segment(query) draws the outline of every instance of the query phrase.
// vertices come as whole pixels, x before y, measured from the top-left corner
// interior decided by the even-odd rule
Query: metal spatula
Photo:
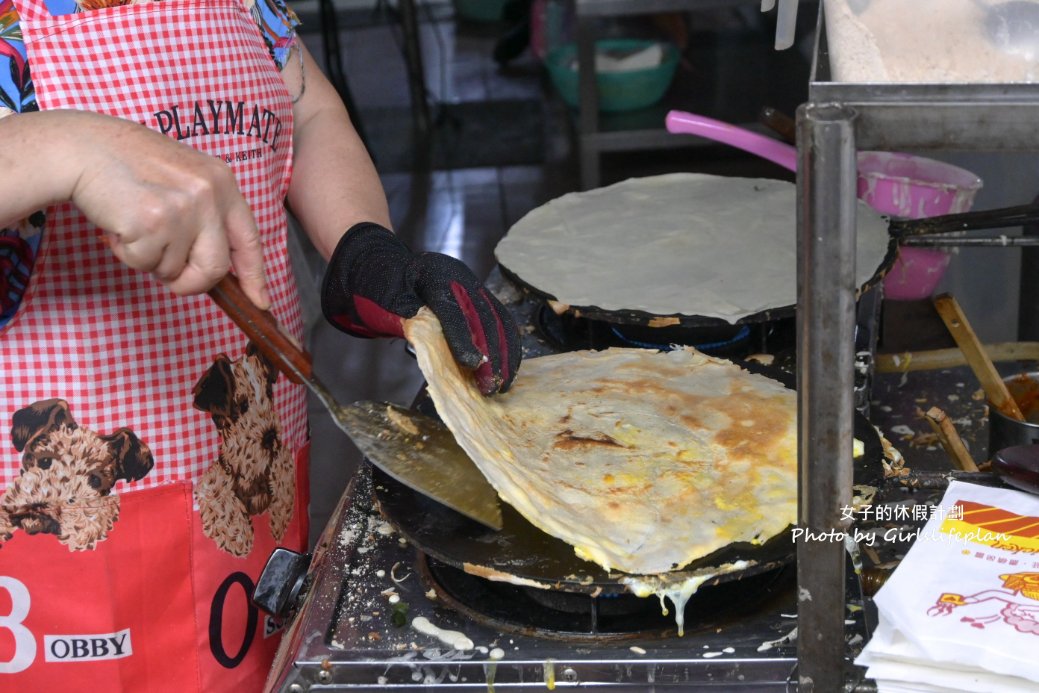
[[[330,392],[314,375],[310,356],[282,331],[276,320],[269,312],[258,309],[242,291],[236,277],[229,275],[208,292],[210,296],[246,334],[272,363],[292,381],[307,386],[325,406],[334,422],[348,435],[370,462],[401,483],[468,517],[496,530],[502,529],[502,515],[497,493],[443,424],[427,416],[392,404],[373,402],[358,402],[348,406],[338,404]]]

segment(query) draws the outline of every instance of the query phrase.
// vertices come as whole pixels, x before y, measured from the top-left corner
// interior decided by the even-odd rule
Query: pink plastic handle
[[[665,124],[668,132],[677,133],[692,134],[729,145],[754,154],[792,171],[797,171],[797,152],[796,147],[774,139],[730,124],[707,117],[677,110],[671,110],[666,117]]]

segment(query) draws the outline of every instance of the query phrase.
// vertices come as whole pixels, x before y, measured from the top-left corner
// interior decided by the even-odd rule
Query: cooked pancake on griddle
[[[796,394],[778,382],[686,347],[667,352],[619,348],[602,351],[580,351],[527,359],[508,393],[490,398],[481,396],[469,374],[456,365],[433,313],[425,309],[404,324],[438,413],[499,494],[536,527],[573,545],[578,556],[609,569],[638,574],[655,574],[677,569],[735,541],[763,542],[796,522],[797,500]]]
[[[632,179],[587,191],[568,193],[534,209],[514,224],[494,250],[497,261],[523,284],[565,306],[624,314],[635,310],[657,316],[682,316],[720,319],[732,324],[772,311],[793,309],[797,301],[797,253],[798,239],[796,186],[789,181],[684,173],[673,173]],[[863,202],[857,201],[855,287],[866,285],[888,258],[891,242],[886,219]]]

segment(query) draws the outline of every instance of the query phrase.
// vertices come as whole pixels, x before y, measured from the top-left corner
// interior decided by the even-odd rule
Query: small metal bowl
[[[1023,422],[1012,419],[992,406],[989,412],[989,433],[988,448],[990,457],[1005,448],[1039,443],[1039,373],[1029,372],[1003,378],[1011,395],[1017,402],[1026,420]]]

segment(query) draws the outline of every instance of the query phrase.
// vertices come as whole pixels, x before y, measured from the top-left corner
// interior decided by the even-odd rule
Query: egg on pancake
[[[624,348],[572,352],[527,359],[508,393],[492,397],[481,396],[470,375],[455,363],[435,316],[425,308],[404,325],[439,415],[500,496],[536,527],[573,545],[577,555],[607,569],[648,576],[678,569],[733,542],[764,542],[797,522],[797,461],[796,394],[776,381],[687,347],[665,352]]]

